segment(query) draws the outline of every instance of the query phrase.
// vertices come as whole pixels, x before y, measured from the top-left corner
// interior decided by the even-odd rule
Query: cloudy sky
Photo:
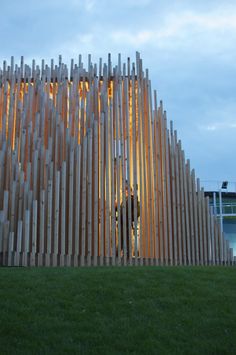
[[[236,182],[236,168],[235,164],[236,140],[236,0],[89,0],[43,0],[39,1],[27,0],[1,0],[0,38],[0,64],[5,59],[9,60],[12,54],[18,61],[22,54],[30,64],[33,57],[38,61],[42,58],[49,60],[58,58],[59,53],[67,63],[71,57],[77,59],[80,52],[85,58],[91,52],[94,62],[101,56],[105,61],[108,52],[112,53],[113,64],[117,59],[117,54],[121,53],[124,61],[128,55],[134,60],[136,50],[141,53],[145,67],[149,68],[153,88],[157,89],[159,99],[163,99],[169,120],[173,120],[187,157],[196,171],[197,176],[203,181],[220,181],[225,180]]]

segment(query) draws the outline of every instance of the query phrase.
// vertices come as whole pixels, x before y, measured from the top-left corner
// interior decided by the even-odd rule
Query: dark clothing
[[[126,204],[126,243],[127,257],[129,257],[130,235],[129,237],[129,200],[127,195],[125,200]],[[123,203],[122,201],[120,208],[121,206],[121,250],[125,250],[123,248],[124,241],[123,222],[124,224],[123,207]],[[131,225],[134,221],[134,195],[132,194],[130,195],[131,201]],[[139,217],[140,213],[139,203],[137,200],[137,218]]]

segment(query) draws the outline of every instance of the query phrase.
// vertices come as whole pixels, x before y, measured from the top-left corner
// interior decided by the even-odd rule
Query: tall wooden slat
[[[173,123],[171,120],[170,127],[170,136],[171,140],[170,145],[170,151],[171,171],[171,194],[172,212],[172,216],[173,236],[173,252],[174,264],[177,265],[178,263],[178,254],[177,233],[177,223],[176,202],[176,187],[175,166],[175,144],[173,128]]]
[[[134,241],[135,245],[134,247],[135,265],[138,265],[138,258],[140,255],[140,244],[141,246],[140,237],[140,220],[138,223],[138,205],[140,197],[140,193],[138,190],[137,164],[138,153],[137,146],[137,127],[138,125],[136,111],[136,99],[135,80],[135,76],[134,78],[135,73],[133,68],[132,73],[132,100],[130,104],[132,111],[132,133],[131,137],[132,145],[131,149],[132,153],[132,168],[131,172],[133,176],[133,180],[134,202]],[[130,126],[130,118],[127,114],[127,130]],[[138,198],[139,195],[139,200]]]
[[[200,261],[199,254],[199,229],[198,218],[197,199],[196,189],[195,176],[195,172],[193,168],[191,175],[192,182],[193,200],[193,212],[194,226],[194,230],[195,248],[195,256],[196,264],[199,265],[199,259]]]
[[[99,179],[99,170],[98,149],[98,122],[96,119],[94,122],[94,266],[98,265],[97,264],[98,256],[98,250],[99,230],[99,215],[98,217],[99,211],[99,183],[98,185]]]
[[[123,229],[122,227],[123,239],[123,261],[125,266],[127,263],[127,243],[128,241],[126,235],[127,237],[127,232],[128,228],[127,224],[127,220],[126,216],[128,212],[126,206],[126,181],[125,174],[126,176],[125,167],[125,160],[124,139],[124,129],[123,131],[124,125],[123,119],[122,104],[121,83],[119,83],[118,86],[118,115],[119,119],[120,135],[119,139],[120,147],[120,153],[119,153],[121,157],[120,161],[121,163],[121,177],[122,209],[122,223]],[[128,238],[130,237],[129,235]]]
[[[195,265],[195,243],[194,224],[194,197],[193,199],[194,192],[192,189],[192,178],[190,168],[190,162],[191,161],[187,160],[186,170],[187,176],[186,175],[187,180],[188,190],[187,194],[189,202],[189,211],[190,231],[190,235],[191,255],[191,264],[194,265]]]
[[[39,235],[39,242],[38,261],[38,266],[43,266],[43,255],[45,251],[45,190],[41,190],[40,193],[40,212],[39,210],[40,216]]]
[[[158,183],[158,200],[159,222],[159,248],[160,252],[159,257],[161,265],[163,265],[164,261],[164,242],[163,211],[163,193],[162,186],[163,188],[162,177],[162,173],[161,146],[162,142],[161,138],[162,134],[161,127],[161,111],[159,107],[158,112],[158,118],[156,124],[156,128],[157,134],[156,139],[157,149],[156,147],[157,153],[157,161]]]
[[[34,266],[36,265],[36,261],[35,256],[36,258],[37,242],[37,200],[35,200],[33,201],[32,218],[32,248],[30,256],[30,266]]]
[[[200,181],[201,180],[197,179],[197,200],[198,218],[198,223],[199,229],[198,227],[199,235],[198,237],[199,241],[199,260],[201,265],[205,264],[204,263],[203,252],[203,230],[202,211],[202,202],[200,186]]]
[[[215,233],[214,228],[214,219],[213,206],[211,206],[210,212],[210,216],[211,232],[211,253],[212,265],[215,265],[215,236],[214,231]]]
[[[81,213],[80,206],[81,185],[81,145],[76,146],[76,155],[75,160],[76,158],[75,171],[75,229],[74,233],[75,241],[75,251],[74,266],[78,266],[78,259],[80,252],[80,211]]]
[[[87,197],[86,185],[87,173],[87,137],[86,135],[83,139],[83,168],[82,187],[82,205],[81,214],[82,232],[81,234],[82,238],[81,257],[81,266],[84,266],[85,261],[86,245],[86,217]]]
[[[47,239],[46,266],[50,266],[51,265],[51,261],[52,243],[52,192],[53,194],[52,180],[48,180],[47,197]]]
[[[125,178],[127,183],[126,189],[128,190],[128,211],[126,211],[128,224],[126,227],[128,230],[129,240],[129,244],[127,250],[129,257],[129,262],[130,264],[132,259],[133,253],[133,246],[132,223],[132,213],[134,218],[135,211],[135,207],[137,210],[137,204],[136,207],[133,201],[133,210],[132,212],[131,199],[131,183],[130,172],[131,168],[130,149],[130,134],[132,131],[130,133],[129,114],[129,109],[128,86],[128,80],[126,77],[123,83],[123,101],[124,113],[123,111],[124,117],[124,137],[125,165],[124,170],[125,174]],[[125,67],[123,71],[125,71]],[[125,72],[123,75],[125,76]],[[137,255],[137,250],[136,253]]]
[[[17,230],[17,243],[15,255],[14,266],[20,266],[20,261],[22,250],[22,238],[23,224],[21,220],[18,221]]]
[[[88,214],[87,221],[88,231],[87,236],[88,236],[87,257],[87,266],[91,266],[92,243],[92,147],[93,139],[92,132],[91,128],[88,132],[88,158],[87,156],[88,162],[88,184],[87,182],[88,188]]]
[[[105,123],[104,121],[105,127],[105,248],[106,264],[109,265],[110,253],[110,223],[110,208],[111,210],[110,201],[110,190],[109,163],[109,127],[108,114],[106,111],[105,116]]]
[[[9,232],[8,243],[8,256],[7,265],[10,266],[12,265],[13,252],[14,238],[14,232]]]
[[[30,222],[30,212],[29,210],[25,210],[24,219],[24,225],[23,229],[24,233],[24,241],[23,256],[22,265],[24,266],[28,266],[28,262],[29,250],[30,247],[29,242]]]
[[[114,94],[115,112],[115,128],[116,134],[115,138],[116,140],[115,153],[116,151],[115,158],[115,162],[116,182],[116,197],[117,221],[118,219],[117,228],[117,239],[116,244],[117,242],[118,265],[122,264],[121,263],[121,216],[120,195],[121,197],[120,190],[120,144],[119,146],[120,138],[120,128],[118,116],[118,104],[117,100],[118,100],[117,94]]]
[[[203,257],[204,263],[206,266],[207,262],[207,255],[208,251],[207,246],[207,230],[206,213],[206,207],[205,202],[204,193],[203,189],[201,189],[201,193],[202,209],[202,220],[203,228],[202,226],[203,234],[203,242],[202,240],[203,246]]]
[[[60,218],[61,222],[60,228],[61,232],[61,237],[60,242],[61,240],[60,250],[61,254],[60,255],[60,266],[64,266],[65,265],[66,245],[67,236],[66,231],[66,161],[63,161],[62,165],[61,176],[61,189],[60,193],[61,197],[61,203],[60,201],[61,206],[60,210],[61,214]]]
[[[155,244],[154,243],[155,239],[154,232],[155,234],[154,222],[155,218],[154,213],[155,213],[154,206],[154,184],[153,180],[154,176],[153,169],[153,161],[152,148],[153,150],[152,141],[151,129],[152,123],[152,98],[150,94],[150,82],[148,76],[148,70],[146,70],[146,83],[145,87],[146,95],[146,115],[148,116],[147,127],[147,132],[146,136],[148,141],[147,148],[147,153],[148,159],[147,166],[151,168],[147,171],[148,195],[149,217],[150,232],[149,243],[149,254],[151,265],[153,265],[154,255]]]
[[[168,264],[173,265],[173,240],[172,215],[171,191],[170,172],[170,154],[169,149],[170,145],[169,136],[169,131],[167,128],[167,122],[166,113],[165,111],[165,116],[166,136],[165,158],[166,162],[166,174],[167,178],[166,183],[166,191],[167,207],[167,211],[168,231]]]
[[[184,170],[183,164],[182,153],[181,142],[180,140],[178,144],[179,148],[178,150],[179,168],[179,173],[180,193],[180,197],[181,215],[181,219],[180,217],[181,224],[182,238],[181,236],[182,242],[182,250],[183,262],[185,266],[187,263],[186,244],[186,227],[185,220],[186,216],[185,212],[184,197],[185,192],[184,189],[184,179],[183,168]]]
[[[110,152],[110,171],[111,193],[111,197],[110,201],[111,205],[111,231],[112,253],[112,265],[115,266],[116,258],[116,215],[115,202],[116,204],[115,197],[115,143],[114,136],[113,107],[112,101],[110,98]],[[97,188],[97,182],[95,182],[95,188],[96,186],[95,192]],[[95,163],[96,165],[97,158],[95,154]],[[96,178],[96,173],[95,176]]]
[[[185,161],[184,152],[182,152],[182,156],[183,174],[183,179],[184,197],[185,215],[185,221],[186,239],[186,248],[187,262],[189,266],[192,262],[191,260],[190,241],[190,228],[189,209],[189,203],[188,198],[187,181],[186,170]]]
[[[67,243],[68,251],[68,259],[67,261],[70,266],[71,264],[71,259],[73,251],[73,213],[74,205],[73,207],[74,201],[73,203],[74,197],[74,170],[74,147],[73,143],[71,143],[71,147],[69,155],[70,162],[69,167],[69,175],[68,179],[69,185],[69,193],[68,197],[69,197],[68,205],[69,209],[68,214],[68,245]]]
[[[53,261],[52,259],[53,266],[57,266],[58,262],[57,263],[58,258],[59,246],[59,218],[60,210],[59,212],[60,194],[60,172],[56,170],[55,188],[54,207],[53,223],[54,227],[53,233]]]

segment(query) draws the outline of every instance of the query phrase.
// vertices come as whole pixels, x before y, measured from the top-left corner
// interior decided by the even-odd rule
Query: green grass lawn
[[[0,268],[0,354],[195,354],[236,354],[236,268],[217,267],[148,267],[107,268]]]

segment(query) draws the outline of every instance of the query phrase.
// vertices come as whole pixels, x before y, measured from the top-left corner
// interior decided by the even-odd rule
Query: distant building
[[[236,183],[230,183],[226,181],[221,182],[223,183],[216,182],[218,183],[204,184],[205,188],[209,188],[209,191],[205,191],[205,196],[209,196],[210,202],[213,212],[218,218],[226,238],[229,242],[230,247],[233,248],[234,257],[236,254]]]

